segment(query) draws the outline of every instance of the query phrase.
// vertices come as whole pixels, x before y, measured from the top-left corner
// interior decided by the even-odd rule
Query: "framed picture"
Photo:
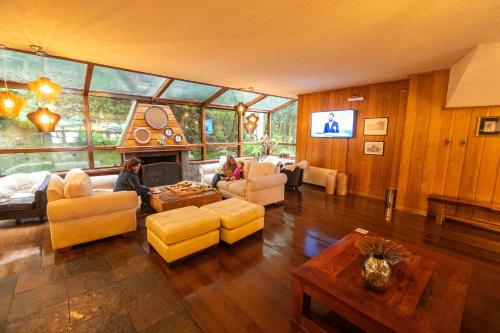
[[[499,136],[500,134],[500,116],[489,116],[487,117],[479,117],[478,120],[477,130],[476,135],[479,136]]]
[[[385,142],[383,141],[365,141],[364,144],[364,154],[367,155],[377,155],[381,156],[384,155],[384,146]]]
[[[378,118],[365,118],[364,121],[364,128],[363,133],[365,136],[370,135],[379,135],[383,136],[387,135],[388,124],[389,118],[387,117],[380,117]]]
[[[214,126],[213,119],[211,119],[207,118],[205,121],[205,130],[206,134],[213,134],[214,130]]]

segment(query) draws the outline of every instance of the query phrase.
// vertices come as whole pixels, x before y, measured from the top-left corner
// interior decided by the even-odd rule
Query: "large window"
[[[89,168],[88,155],[86,151],[66,151],[64,152],[54,152],[32,153],[0,154],[0,176],[16,173],[24,173],[40,171],[59,171],[68,170],[74,168]]]
[[[170,107],[179,125],[182,129],[187,140],[189,144],[196,144],[201,143],[201,110],[199,107],[186,105],[176,104],[169,104]]]
[[[0,70],[3,78],[9,81],[25,83],[34,80],[40,76],[44,76],[49,78],[63,87],[66,88],[83,89],[87,65],[83,63],[68,61],[54,58],[37,56],[33,54],[0,49],[0,63],[2,63]]]
[[[232,110],[210,108],[206,108],[206,118],[205,122],[207,143],[238,143],[238,119],[236,111]]]
[[[216,105],[234,106],[241,102],[245,104],[259,97],[259,94],[243,91],[231,89],[227,91],[213,101],[212,103]]]
[[[222,156],[232,155],[235,157],[239,156],[238,155],[238,148],[236,147],[222,146],[207,146],[207,159],[218,159]]]
[[[116,69],[107,67],[95,66],[93,70],[92,79],[90,87],[90,91],[97,91],[144,96],[153,96],[159,89],[166,79],[162,77]]]
[[[243,124],[245,125],[247,122],[247,118],[254,114],[258,119],[256,128],[252,128],[254,132],[247,132],[245,126],[243,126],[243,130],[242,155],[246,157],[257,157],[261,155],[262,151],[261,146],[259,142],[263,139],[264,135],[267,134],[268,124],[268,117],[267,113],[253,112],[246,112],[243,117]]]
[[[89,104],[90,116],[92,127],[92,144],[95,146],[118,145],[121,134],[125,130],[127,118],[134,104],[134,101],[129,99],[122,99],[103,97],[89,96]]]
[[[108,150],[94,150],[93,156],[94,158],[94,165],[96,168],[109,167],[114,167],[122,165],[122,155],[114,150]]]
[[[220,89],[220,87],[190,82],[178,80],[175,80],[161,96],[161,98],[170,99],[190,101],[198,102],[202,102],[206,100],[210,97],[216,92]]]
[[[279,97],[273,96],[269,96],[251,106],[251,108],[255,108],[256,109],[269,111],[274,109],[290,101],[290,99]]]
[[[0,136],[2,139],[2,148],[28,148],[51,147],[86,146],[86,134],[84,122],[83,105],[83,96],[75,94],[61,94],[54,105],[48,105],[51,110],[60,114],[61,118],[54,133],[41,133],[37,131],[35,127],[26,117],[28,113],[36,111],[38,104],[36,97],[30,92],[26,90],[12,90],[16,93],[24,97],[27,102],[19,117],[12,119],[13,118],[0,117]]]
[[[296,131],[297,121],[297,103],[294,103],[271,114],[271,138],[275,140],[278,144],[277,150],[276,154],[288,154],[291,156],[295,156]]]

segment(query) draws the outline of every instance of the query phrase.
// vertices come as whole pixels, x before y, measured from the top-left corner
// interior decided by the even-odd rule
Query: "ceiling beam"
[[[92,77],[93,72],[94,64],[90,63],[88,65],[87,63],[87,68],[85,78],[83,93],[84,96],[88,96],[89,91]]]
[[[206,100],[202,103],[204,106],[208,105],[216,99],[230,89],[228,88],[222,88],[219,90]]]
[[[273,109],[268,112],[272,113],[275,112],[292,104],[296,102],[296,100],[295,99],[291,99],[291,100]]]
[[[154,99],[158,99],[170,86],[173,82],[175,80],[171,79],[166,79],[165,82],[164,82],[153,96],[152,98]]]
[[[267,95],[263,94],[261,95],[256,98],[252,100],[246,104],[247,108],[257,103],[267,97],[269,96]]]

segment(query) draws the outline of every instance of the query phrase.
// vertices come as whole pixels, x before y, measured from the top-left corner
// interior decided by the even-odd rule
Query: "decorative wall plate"
[[[144,118],[147,124],[151,127],[155,129],[162,129],[166,127],[168,123],[168,116],[166,111],[162,108],[158,106],[151,106],[145,111]]]
[[[165,135],[169,137],[173,135],[173,129],[171,128],[166,128],[164,132]]]
[[[146,128],[142,128],[144,127],[135,129],[134,133],[133,134],[135,141],[140,144],[145,144],[149,143],[151,139],[151,135],[150,131]]]
[[[182,135],[178,134],[176,134],[175,136],[174,134],[174,138],[173,136],[175,142],[178,143],[182,142]]]

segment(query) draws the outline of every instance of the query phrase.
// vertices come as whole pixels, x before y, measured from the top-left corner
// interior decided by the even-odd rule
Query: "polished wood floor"
[[[420,244],[471,262],[474,266],[462,324],[462,332],[500,332],[500,235],[456,223],[447,222],[441,227],[433,225],[433,219],[395,211],[391,222],[386,222],[383,202],[354,196],[342,197],[326,196],[322,189],[304,186],[298,193],[287,193],[284,204],[266,207],[266,222],[264,232],[258,237],[250,237],[230,247],[221,245],[168,267],[157,253],[151,251],[145,239],[144,214],[139,218],[138,234],[130,238],[116,237],[79,246],[67,253],[57,254],[51,250],[47,224],[31,224],[16,226],[8,223],[0,224],[0,332],[31,332],[42,326],[44,331],[196,332],[200,329],[207,332],[300,332],[288,319],[291,306],[291,273],[295,268],[359,226],[397,240]],[[337,322],[333,316],[326,314],[327,321]]]
[[[378,233],[396,240],[424,245],[473,263],[474,267],[462,323],[462,332],[500,332],[500,235],[459,224],[447,222],[441,227],[433,225],[433,219],[395,211],[391,222],[386,222],[383,202],[354,196],[344,197],[327,196],[319,188],[303,187],[299,193],[287,193],[283,204],[266,208],[265,228],[262,239],[251,237],[232,247],[223,246],[185,261],[169,269],[164,266],[164,271],[176,292],[200,326],[208,332],[294,332],[299,330],[288,320],[291,307],[291,274],[295,268],[353,230],[359,227]]]

